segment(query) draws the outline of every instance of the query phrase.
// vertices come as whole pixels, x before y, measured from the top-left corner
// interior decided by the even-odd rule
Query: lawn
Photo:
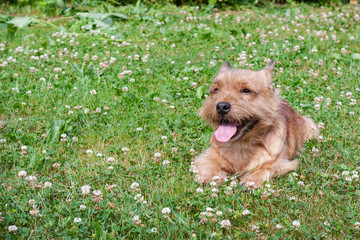
[[[257,8],[244,6],[242,11],[214,11],[209,7],[183,7],[165,6],[163,10],[141,6],[112,7],[104,5],[94,9],[85,9],[93,13],[75,13],[53,18],[28,8],[20,11],[14,8],[5,9],[0,17],[0,81],[0,239],[7,239],[123,239],[257,239],[343,239],[360,238],[360,181],[359,111],[360,77],[360,7],[355,5],[334,6],[321,8],[300,4]],[[197,112],[208,93],[208,88],[222,63],[228,60],[234,67],[258,70],[265,66],[270,59],[277,62],[274,75],[274,85],[282,91],[282,95],[300,114],[311,116],[321,129],[321,136],[306,143],[305,149],[299,157],[300,165],[296,172],[274,179],[261,189],[247,191],[235,178],[221,185],[203,187],[194,182],[194,176],[190,169],[193,158],[210,145],[209,140],[213,130],[197,117]],[[4,16],[30,16],[22,19]],[[114,14],[91,14],[109,12]]]

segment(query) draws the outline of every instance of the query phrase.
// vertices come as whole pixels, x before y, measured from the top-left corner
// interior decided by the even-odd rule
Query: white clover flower
[[[137,215],[135,215],[132,220],[133,220],[133,222],[137,225],[141,224],[141,221],[139,216]]]
[[[6,139],[0,139],[0,143],[6,143]]]
[[[36,216],[38,216],[39,215],[39,211],[35,209],[33,209],[29,211],[30,214]]]
[[[91,90],[90,93],[92,95],[96,95],[97,94],[96,90]]]
[[[292,223],[292,226],[295,227],[300,227],[301,225],[299,221],[298,220],[294,220]]]
[[[280,224],[277,224],[275,227],[278,229],[282,229],[284,227]]]
[[[159,230],[155,227],[151,229],[151,233],[157,233],[158,231]]]
[[[145,198],[141,195],[143,194],[137,194],[134,198],[134,200],[143,201],[144,199]]]
[[[259,228],[260,227],[256,225],[252,225],[252,230],[258,230]]]
[[[27,172],[25,171],[21,171],[18,173],[18,177],[26,177],[27,176]]]
[[[27,176],[29,177],[25,177],[25,181],[27,181],[31,182],[36,181],[37,177],[36,179],[36,176]]]
[[[170,208],[166,207],[162,209],[161,212],[162,214],[167,215],[171,213],[171,212]]]
[[[171,161],[165,160],[161,163],[165,166],[169,166],[170,162]]]
[[[135,182],[133,182],[130,187],[130,188],[134,190],[135,189],[139,187],[139,183]]]
[[[197,188],[196,191],[196,193],[203,193],[204,192],[203,188]]]
[[[218,216],[222,216],[223,215],[222,211],[217,211],[216,214]]]
[[[207,206],[206,211],[211,212],[215,211],[214,210],[213,208],[208,207]]]
[[[155,159],[156,158],[160,158],[161,157],[161,153],[158,153],[158,152],[154,154]]]
[[[222,180],[221,179],[221,177],[219,176],[215,176],[211,179],[214,181]]]
[[[88,155],[92,155],[93,153],[93,151],[91,150],[86,150],[86,152]]]
[[[78,223],[82,222],[82,219],[78,217],[77,217],[75,218],[74,219],[74,223]]]
[[[12,225],[8,227],[8,231],[11,232],[13,232],[17,230],[18,228],[17,229],[16,225]]]
[[[127,92],[129,90],[128,87],[124,86],[123,88],[122,86],[122,91]]]
[[[31,205],[33,205],[37,202],[33,199],[31,199],[27,202]]]
[[[153,99],[155,102],[159,101],[159,98],[158,97],[154,97]]]
[[[163,140],[167,140],[168,139],[167,136],[161,136],[162,141]]]
[[[352,182],[352,177],[347,176],[346,178],[345,176],[345,180],[350,182],[351,180]]]
[[[237,181],[231,181],[230,184],[231,187],[235,187],[237,185]]]
[[[221,226],[221,228],[226,228],[231,227],[231,222],[228,220],[222,220],[220,224]]]
[[[45,182],[43,188],[52,188],[52,183],[50,182]]]
[[[116,160],[112,157],[108,157],[110,158],[107,158],[107,163],[112,163]]]
[[[122,150],[124,152],[129,152],[131,150],[129,148],[125,147],[123,147]]]
[[[214,187],[218,184],[215,182],[210,182],[210,184],[213,188]]]
[[[302,181],[298,181],[298,185],[301,186],[305,186],[304,182]]]
[[[21,146],[21,150],[24,151],[28,150],[26,149],[28,148],[24,145],[25,146]]]
[[[213,188],[211,189],[213,193],[218,193],[220,191],[216,188]]]
[[[96,156],[101,157],[103,156],[103,154],[99,152],[99,153],[96,154]]]
[[[360,229],[360,222],[355,222],[354,225],[355,230],[356,229]]]
[[[103,195],[102,191],[100,190],[94,190],[93,193],[94,196],[97,197],[102,197]]]
[[[79,208],[81,209],[79,210],[84,210],[88,207],[87,206],[82,204],[82,206],[81,204]]]
[[[289,196],[289,200],[296,200],[296,197],[295,196],[291,196],[290,198]]]
[[[251,212],[250,211],[246,209],[247,210],[243,210],[242,215],[245,216],[250,214]]]
[[[343,171],[342,174],[344,176],[349,176],[350,172],[348,171]]]
[[[251,182],[246,182],[245,185],[245,187],[249,188],[255,185],[255,182],[249,181]]]
[[[85,185],[81,187],[82,194],[85,195],[86,195],[90,193],[90,188],[91,190],[90,186],[86,185]]]
[[[323,224],[326,226],[330,226],[330,225],[329,221],[325,221]]]
[[[144,130],[143,129],[142,127],[139,127],[135,130],[140,131]]]
[[[321,104],[315,104],[315,110],[319,110],[321,106],[319,105]]]
[[[113,166],[109,166],[108,169],[109,170],[113,170],[115,168]]]

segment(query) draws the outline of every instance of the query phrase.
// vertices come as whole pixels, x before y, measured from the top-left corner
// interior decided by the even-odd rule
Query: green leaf
[[[241,30],[241,31],[244,35],[245,37],[247,33],[247,32],[243,27]]]
[[[108,28],[112,25],[110,25],[100,20],[96,19],[94,21],[96,24],[97,25],[101,28]]]
[[[336,59],[339,60],[341,59],[341,55],[336,53],[331,53],[330,56],[331,57]]]
[[[215,5],[217,2],[217,0],[209,0],[208,3],[210,5]]]
[[[54,120],[51,125],[48,135],[48,141],[50,146],[53,142],[54,142],[58,140],[60,133],[60,131],[63,127],[65,123],[65,121],[63,120]]]
[[[107,18],[111,18],[115,20],[127,20],[127,17],[125,15],[116,13],[97,13],[81,12],[77,12],[76,15],[83,18],[88,18],[92,19],[103,20]]]
[[[353,53],[352,55],[352,59],[356,60],[360,60],[360,53]]]
[[[3,30],[8,28],[8,24],[4,22],[0,22],[0,30]]]
[[[236,35],[237,37],[238,31],[234,29],[233,29],[230,30],[231,35],[235,37]]]
[[[205,39],[210,39],[211,37],[211,33],[209,32],[210,33],[206,33],[202,34],[202,38]]]
[[[13,24],[17,27],[20,28],[30,25],[31,23],[32,22],[30,17],[16,17],[11,20],[6,22],[9,23]]]
[[[196,94],[197,98],[201,99],[204,94],[204,91],[202,86],[201,86],[197,89]]]

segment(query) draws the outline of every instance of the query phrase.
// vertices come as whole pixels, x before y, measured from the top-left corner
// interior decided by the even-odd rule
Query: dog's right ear
[[[221,67],[219,71],[219,73],[231,70],[232,69],[230,64],[227,60]]]
[[[260,70],[261,71],[265,72],[266,77],[268,82],[271,83],[272,81],[273,76],[273,72],[275,67],[276,62],[272,60],[272,61],[269,62],[268,65]]]

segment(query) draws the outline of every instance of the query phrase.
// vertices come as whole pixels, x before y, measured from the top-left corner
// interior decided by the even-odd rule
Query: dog
[[[270,61],[266,67],[257,71],[242,69],[233,69],[227,61],[222,65],[211,86],[209,95],[199,111],[199,116],[216,130],[210,140],[211,146],[194,159],[193,165],[196,174],[195,181],[204,184],[214,180],[225,181],[228,176],[235,175],[240,177],[240,183],[249,188],[255,188],[262,187],[264,182],[268,182],[273,177],[285,174],[297,168],[299,162],[295,158],[303,147],[306,140],[314,138],[319,135],[318,127],[312,119],[302,116],[293,109],[288,102],[280,98],[280,91],[272,87],[273,72],[275,65],[275,61]]]

